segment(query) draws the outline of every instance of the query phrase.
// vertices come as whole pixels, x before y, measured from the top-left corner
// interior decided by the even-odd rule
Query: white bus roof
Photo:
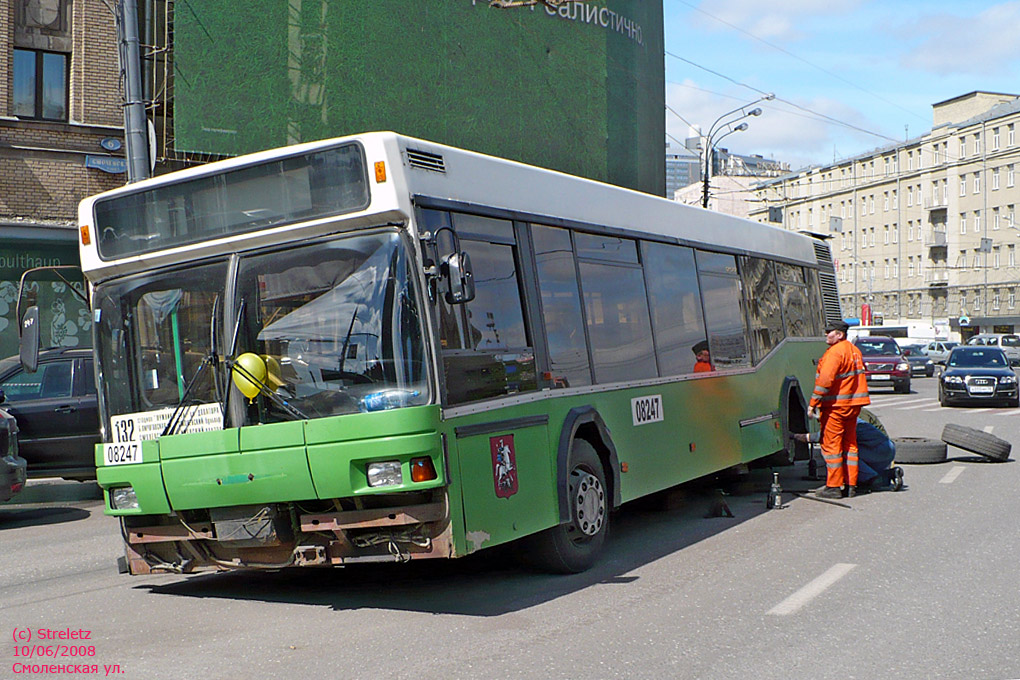
[[[371,182],[372,202],[365,211],[328,220],[358,219],[362,222],[367,215],[410,215],[412,197],[424,197],[489,209],[504,210],[535,222],[584,224],[650,234],[750,253],[760,253],[802,262],[815,263],[814,239],[777,227],[690,206],[640,192],[390,132],[373,132],[258,152],[179,171],[129,185],[83,200],[78,213],[82,224],[91,224],[94,201],[143,191],[186,180],[212,175],[285,156],[299,155],[353,141],[363,144],[370,173],[375,162],[386,161],[392,180],[388,185]],[[82,256],[84,269],[108,269],[109,264],[100,262],[97,253],[89,252]],[[134,257],[124,259],[156,265],[165,258],[150,254],[138,260]],[[250,233],[240,237],[248,243],[254,238]],[[113,270],[125,271],[122,266],[112,266]],[[401,168],[394,167],[399,156]]]

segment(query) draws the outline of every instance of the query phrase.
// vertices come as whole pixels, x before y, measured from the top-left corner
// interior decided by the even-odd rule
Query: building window
[[[966,221],[966,213],[961,213],[959,221],[960,223],[960,234],[967,234]]]
[[[1008,305],[1009,309],[1015,308],[1015,293],[1013,289],[1011,289],[1008,295]]]
[[[898,226],[895,222],[892,226],[892,240],[893,244],[898,243]]]
[[[966,195],[966,174],[961,174],[959,181],[959,195],[962,197]]]
[[[893,278],[898,278],[899,276],[898,258],[893,258],[892,262],[893,268],[892,274]]]
[[[912,187],[908,187],[907,192],[907,206],[912,208],[913,204],[913,192]]]
[[[908,256],[908,278],[914,276],[914,265],[913,256]]]
[[[998,292],[994,292],[992,304],[993,306],[993,310],[1000,310],[1000,296]]]
[[[981,175],[980,171],[974,173],[973,190],[973,194],[979,194],[981,191]]]
[[[981,230],[981,215],[980,211],[975,211],[974,216],[974,232],[978,234]]]
[[[999,190],[999,169],[997,168],[993,170],[992,183],[992,190]]]
[[[1014,124],[1007,125],[1007,146],[1012,147],[1015,142],[1015,135]]]
[[[962,159],[966,157],[966,144],[965,137],[961,136],[959,139],[959,158]]]
[[[1007,166],[1006,183],[1007,188],[1012,188],[1014,185],[1014,181],[1015,177],[1014,172],[1014,165]]]
[[[993,128],[992,135],[992,150],[998,150],[1000,141],[999,128]]]
[[[13,114],[18,117],[48,120],[66,121],[68,116],[68,54],[37,50],[15,49],[13,68]]]
[[[884,228],[883,243],[888,246],[890,242],[890,231],[889,226],[885,226]]]
[[[957,265],[956,265],[958,269],[963,269],[966,267],[967,257],[966,250],[961,250],[957,261]]]
[[[1015,246],[1009,245],[1007,248],[1008,267],[1016,267],[1015,250]]]
[[[992,265],[994,269],[998,270],[1000,266],[1000,247],[994,247],[993,250],[993,265]]]
[[[948,180],[944,178],[942,187],[943,189],[943,203],[948,206]]]
[[[975,133],[974,136],[975,148],[974,152],[976,156],[981,154],[981,138],[980,133]]]
[[[884,192],[883,199],[883,210],[887,212],[890,207],[890,199],[889,192]]]
[[[908,221],[908,242],[913,240],[914,230],[913,223],[912,221]]]

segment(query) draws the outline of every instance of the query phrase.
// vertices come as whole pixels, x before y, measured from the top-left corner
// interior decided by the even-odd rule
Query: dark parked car
[[[911,365],[912,373],[912,377],[920,376],[931,377],[934,375],[934,369],[935,365],[931,358],[924,353],[925,345],[902,345],[901,349],[906,360]]]
[[[55,476],[76,480],[96,479],[95,446],[99,441],[98,407],[92,353],[91,349],[46,349],[40,353],[38,369],[32,373],[25,373],[17,356],[0,360],[0,408],[17,419],[20,455],[28,462],[28,477],[48,477]]]
[[[27,462],[19,455],[18,436],[18,429],[15,419],[0,409],[0,503],[9,500],[23,489],[27,474]]]
[[[959,403],[968,402],[973,403],[1004,402],[1013,407],[1020,406],[1020,395],[1015,372],[1011,369],[1009,360],[1001,348],[989,346],[957,346],[951,352],[939,380],[939,401],[942,406],[948,406]]]
[[[911,367],[894,339],[886,336],[860,336],[855,339],[854,343],[862,353],[865,366],[867,381],[869,388],[885,386],[894,388],[896,392],[910,393]]]

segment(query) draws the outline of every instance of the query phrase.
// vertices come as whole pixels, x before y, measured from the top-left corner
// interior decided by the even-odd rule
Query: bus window
[[[525,324],[513,242],[513,227],[510,221],[453,213],[452,218],[463,250],[469,253],[475,275],[476,298],[464,305],[450,306],[441,301],[442,315],[456,319],[457,323],[442,322],[443,359],[448,403],[456,404],[537,389],[537,377],[534,360],[534,353]]]
[[[776,270],[779,281],[781,303],[785,318],[787,335],[794,337],[810,337],[822,335],[822,329],[824,313],[818,288],[816,276],[805,277],[804,268],[784,263],[776,263]],[[809,280],[815,285],[808,285]]]
[[[597,384],[657,377],[647,301],[641,268],[581,261],[579,265],[590,341]]]
[[[547,336],[552,387],[571,387],[591,384],[591,376],[572,247],[569,233],[564,229],[533,225],[532,232],[543,311],[543,319]]]
[[[706,340],[706,333],[693,250],[689,248],[659,243],[645,242],[642,246],[642,255],[651,311],[651,317],[660,374],[664,376],[692,373],[696,357],[691,349],[697,342]]]
[[[735,256],[697,251],[697,257],[712,364],[718,369],[732,368],[749,365],[750,360],[746,337],[739,279],[734,275],[705,272],[706,268],[711,272],[736,272]]]
[[[760,362],[784,337],[783,322],[775,276],[772,263],[762,258],[741,257],[741,273],[751,332],[752,351],[755,363]]]

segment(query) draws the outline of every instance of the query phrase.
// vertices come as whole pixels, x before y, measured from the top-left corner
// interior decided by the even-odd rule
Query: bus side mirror
[[[475,299],[475,285],[469,257],[467,252],[461,251],[444,256],[441,263],[440,270],[446,284],[445,297],[446,302],[450,304],[463,304]]]
[[[38,362],[40,337],[39,330],[39,308],[34,305],[27,309],[21,322],[20,345],[20,359],[23,369],[29,373],[37,371]]]

